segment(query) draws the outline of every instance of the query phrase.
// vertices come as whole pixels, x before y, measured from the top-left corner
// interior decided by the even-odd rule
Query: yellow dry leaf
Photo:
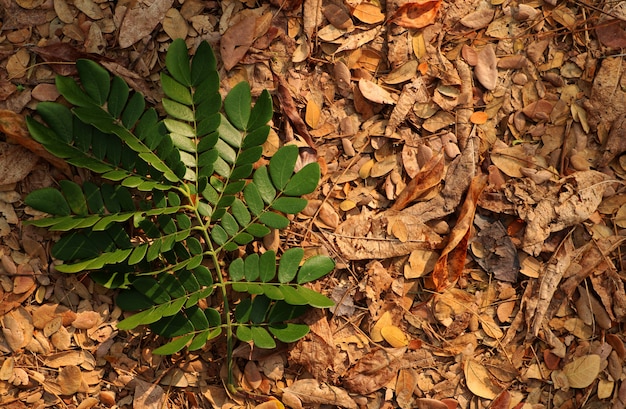
[[[384,21],[385,17],[381,10],[379,6],[369,3],[361,3],[354,8],[353,12],[353,16],[363,22],[367,24],[376,24]]]
[[[596,379],[600,371],[601,359],[599,355],[593,354],[576,358],[571,362],[564,366],[563,371],[568,380],[570,387],[577,388],[586,388]]]
[[[399,328],[393,325],[389,325],[381,328],[381,335],[384,339],[386,341],[392,346],[396,348],[400,348],[408,345],[408,339],[405,333]]]
[[[390,311],[385,311],[370,331],[370,338],[375,342],[383,342],[383,337],[381,331],[384,327],[392,325],[392,316]]]
[[[612,395],[615,384],[615,383],[616,382],[603,379],[600,379],[598,383],[597,393],[598,397],[598,399],[608,399]]]
[[[369,177],[371,173],[372,168],[376,162],[375,161],[374,159],[369,160],[363,164],[359,170],[359,176],[363,179],[365,179]]]
[[[410,253],[408,262],[405,266],[404,271],[404,275],[406,279],[419,278],[433,271],[435,265],[439,257],[438,253],[434,251],[426,249],[417,249]]]
[[[310,98],[307,103],[305,117],[306,122],[311,128],[315,129],[319,126],[321,114],[321,110],[318,104],[311,98]]]
[[[426,45],[424,37],[422,31],[417,31],[412,37],[412,38],[413,51],[418,60],[426,56]]]
[[[500,390],[491,379],[489,374],[486,368],[478,362],[470,358],[465,361],[464,372],[468,389],[475,395],[487,399],[492,399],[496,397],[500,391]]]
[[[480,317],[481,322],[483,331],[491,338],[499,339],[503,337],[504,335],[503,331],[500,328],[495,321],[492,316],[483,313]]]

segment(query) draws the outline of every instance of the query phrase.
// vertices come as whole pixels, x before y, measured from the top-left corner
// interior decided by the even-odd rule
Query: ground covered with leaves
[[[272,0],[272,4],[249,1],[155,0],[0,0],[0,406],[10,408],[163,408],[300,407],[389,408],[626,408],[624,325],[626,317],[623,258],[626,217],[626,68],[626,2],[462,0],[372,1]],[[283,144],[298,144],[302,162],[319,161],[324,177],[291,230],[267,236],[261,245],[266,249],[305,248],[307,254],[328,254],[338,263],[335,272],[314,286],[337,302],[335,308],[306,315],[312,333],[296,344],[265,351],[242,343],[235,351],[238,380],[245,393],[229,396],[223,386],[225,345],[221,338],[210,342],[203,350],[164,358],[150,352],[164,342],[145,331],[118,331],[122,313],[114,304],[115,293],[95,284],[88,275],[64,275],[56,272],[48,249],[59,236],[21,223],[38,215],[22,202],[27,193],[66,178],[81,181],[92,177],[49,155],[28,136],[23,119],[41,101],[59,101],[54,75],[75,75],[74,62],[81,57],[96,60],[160,108],[159,75],[164,66],[164,54],[173,38],[183,38],[192,49],[205,39],[217,50],[224,93],[241,81],[248,81],[256,95],[268,88],[275,99],[273,131],[263,150],[267,159]]]

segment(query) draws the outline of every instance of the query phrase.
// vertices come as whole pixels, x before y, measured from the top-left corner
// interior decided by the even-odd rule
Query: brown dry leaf
[[[22,306],[17,308],[3,316],[1,321],[2,325],[2,332],[7,343],[11,349],[15,352],[20,350],[30,343],[33,338],[34,327],[32,323],[32,317]]]
[[[83,381],[81,371],[79,367],[74,365],[70,365],[60,368],[59,374],[57,378],[57,382],[61,390],[61,394],[66,395],[72,395],[76,393],[80,390],[81,385]]]
[[[358,19],[364,23],[369,24],[375,24],[383,22],[386,16],[382,12],[379,6],[375,4],[367,2],[364,2],[357,5],[352,11],[353,16]]]
[[[380,104],[390,104],[392,105],[396,103],[396,100],[391,93],[387,91],[375,83],[365,79],[361,78],[358,83],[359,89],[364,97],[370,101]]]
[[[35,166],[37,162],[37,156],[21,146],[9,144],[4,142],[0,142],[0,179],[2,184],[11,184],[23,180],[31,171]],[[0,130],[2,130],[2,118],[0,118]]]
[[[604,46],[617,49],[624,48],[626,47],[626,24],[623,20],[617,19],[611,19],[600,22],[595,29],[598,39]]]
[[[405,208],[427,191],[441,183],[444,175],[444,159],[443,154],[439,154],[434,156],[422,167],[418,173],[407,185],[401,192],[391,208],[393,210],[399,211]]]
[[[92,0],[74,0],[73,5],[78,9],[90,18],[94,20],[101,20],[104,16],[102,10],[97,3]]]
[[[369,394],[381,388],[391,381],[395,376],[401,364],[401,359],[406,351],[406,347],[400,348],[387,349],[379,348],[369,353],[361,358],[354,367],[349,370],[344,380],[344,385],[352,392],[360,394]]]
[[[10,79],[13,80],[24,77],[27,72],[27,68],[30,62],[30,57],[29,52],[26,48],[22,48],[9,57],[6,63],[6,70]]]
[[[576,358],[571,362],[567,364],[563,367],[563,372],[567,378],[569,383],[569,386],[575,388],[585,388],[592,384],[594,380],[596,380],[600,371],[601,359],[600,355],[592,354]]]
[[[436,264],[432,275],[437,291],[441,291],[447,288],[457,280],[461,276],[465,262],[468,245],[478,197],[486,185],[487,177],[483,175],[473,177],[467,195],[460,212],[457,222],[449,236],[448,242]]]
[[[348,12],[344,8],[339,5],[332,3],[328,3],[330,4],[325,5],[322,11],[324,15],[333,26],[339,29],[347,30],[353,27],[353,23]]]
[[[349,260],[382,259],[410,254],[415,249],[432,249],[437,247],[442,241],[441,237],[423,223],[419,217],[403,214],[390,210],[375,216],[365,212],[348,219],[338,226],[336,233],[327,237],[334,240],[344,257]],[[388,233],[388,227],[392,226],[397,218],[406,225],[408,234],[407,240],[403,243]]]
[[[187,37],[188,31],[188,25],[186,21],[178,10],[174,8],[170,8],[166,13],[162,23],[163,30],[166,32],[171,39],[175,39],[179,38],[184,39]]]
[[[34,9],[40,7],[44,2],[44,0],[16,0],[16,3],[21,7],[27,9]]]
[[[471,358],[470,358],[465,361],[464,368],[464,373],[466,382],[468,389],[475,395],[487,399],[493,399],[500,393],[500,389],[491,379],[488,370],[481,364],[477,361]]]
[[[491,153],[491,160],[498,169],[509,176],[517,178],[522,178],[524,175],[521,170],[523,168],[532,168],[534,164],[534,157],[535,147],[528,144],[519,144],[510,147],[500,148],[494,148]]]
[[[476,29],[480,29],[488,26],[493,19],[495,14],[495,9],[488,7],[484,7],[472,12],[471,12],[465,16],[460,20],[461,24],[469,28]]]
[[[475,68],[475,75],[479,82],[488,90],[492,90],[496,87],[498,78],[497,59],[493,45],[489,42],[477,55],[477,60]]]
[[[321,405],[334,405],[350,409],[356,409],[357,405],[354,400],[350,397],[346,391],[340,388],[323,383],[321,385],[316,379],[302,379],[294,382],[284,390],[298,397],[302,402],[307,403]]]
[[[410,367],[406,369],[401,369],[398,374],[395,385],[396,401],[401,409],[411,409],[414,401],[413,394],[414,390],[416,387],[418,379],[416,371]]]
[[[389,22],[405,28],[413,28],[418,29],[423,28],[434,23],[437,16],[437,12],[442,2],[441,0],[419,0],[421,1],[405,3],[396,10]]]
[[[134,377],[133,382],[135,383],[133,403],[133,407],[145,409],[162,409],[166,402],[166,398],[164,390],[159,385],[146,382]]]
[[[72,326],[78,329],[90,329],[96,326],[100,322],[101,318],[100,314],[95,311],[84,311],[80,312],[76,315],[76,319],[72,322]]]
[[[316,150],[315,145],[305,123],[299,115],[295,102],[284,79],[281,77],[274,75],[274,81],[278,83],[277,94],[282,112],[287,116],[297,132],[307,143],[311,149]]]
[[[256,24],[256,17],[250,12],[247,16],[228,28],[220,40],[220,51],[225,70],[230,70],[238,64],[248,51],[251,45],[253,44]]]
[[[415,78],[408,84],[404,86],[396,104],[389,118],[385,131],[385,136],[392,136],[398,126],[406,120],[407,116],[416,103],[427,103],[430,98],[423,77],[419,77]],[[408,63],[403,66],[410,65]]]
[[[144,3],[136,2],[134,8],[127,10],[119,30],[119,34],[118,43],[121,48],[125,48],[129,47],[150,34],[154,29],[164,18],[167,12],[172,6],[174,0],[154,0],[146,7],[142,7]]]
[[[382,30],[381,25],[370,30],[362,32],[358,32],[349,36],[335,51],[334,54],[344,51],[357,49],[363,46],[378,37]]]

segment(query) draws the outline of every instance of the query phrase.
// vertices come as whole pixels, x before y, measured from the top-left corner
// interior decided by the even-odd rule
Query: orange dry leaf
[[[448,242],[435,266],[432,276],[436,287],[436,291],[440,292],[446,289],[460,277],[464,267],[470,235],[477,203],[477,200],[485,186],[487,178],[483,175],[477,175],[472,180],[465,201],[463,204],[457,223],[452,230]]]
[[[354,17],[367,24],[375,24],[384,21],[385,15],[381,11],[380,7],[374,4],[368,3],[361,3],[354,8],[352,13]]]
[[[413,28],[417,29],[422,28],[434,23],[438,10],[441,5],[441,0],[420,0],[418,1],[404,4],[398,8],[390,20],[390,23],[394,23],[405,28]]]
[[[401,210],[405,208],[420,196],[432,188],[440,183],[443,177],[444,165],[443,155],[437,155],[432,157],[402,191],[391,208],[393,210]]]
[[[488,120],[488,116],[485,112],[481,111],[477,111],[472,114],[469,119],[471,123],[476,124],[478,125],[483,124]]]

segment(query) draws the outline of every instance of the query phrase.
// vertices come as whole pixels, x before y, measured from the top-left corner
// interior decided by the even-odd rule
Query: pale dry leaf
[[[370,101],[381,104],[390,104],[392,105],[396,103],[396,100],[391,93],[387,91],[383,88],[377,84],[373,82],[363,78],[358,81],[359,89],[364,97]]]
[[[0,368],[0,380],[4,381],[8,381],[13,375],[15,364],[15,359],[12,357],[7,357]]]
[[[600,371],[602,358],[599,355],[593,354],[588,355],[576,358],[571,362],[567,364],[563,367],[563,372],[567,378],[569,383],[569,386],[575,388],[585,388],[592,384],[594,380],[596,380]]]
[[[475,68],[475,75],[479,82],[488,90],[492,90],[496,87],[498,78],[497,59],[493,45],[489,43],[477,54],[477,62]]]
[[[396,104],[389,118],[385,131],[385,136],[391,136],[399,125],[406,120],[407,116],[416,104],[424,104],[428,102],[430,98],[423,78],[420,76],[412,80],[412,82],[404,86]],[[410,63],[408,63],[402,66],[408,66],[409,71],[413,69]],[[416,73],[413,70],[413,75]]]
[[[92,0],[74,0],[73,5],[90,18],[94,20],[98,20],[103,19],[104,15],[101,8]]]
[[[408,262],[404,268],[404,277],[407,279],[412,279],[421,277],[433,271],[435,265],[440,255],[436,251],[424,249],[418,249],[411,252]]]
[[[170,8],[166,13],[164,18],[162,24],[163,29],[171,39],[179,39],[177,38],[186,39],[188,32],[188,25],[186,21],[178,10],[174,8]]]
[[[344,51],[357,49],[377,38],[382,30],[382,27],[379,26],[370,30],[353,34],[340,45],[337,50],[335,50],[334,54]]]
[[[303,7],[303,24],[304,32],[309,40],[311,40],[320,25],[324,21],[324,16],[322,12],[322,8],[323,4],[322,0],[304,0]]]
[[[414,60],[410,60],[396,68],[382,78],[383,81],[388,84],[398,84],[414,79],[416,74],[418,65],[418,61]]]
[[[44,360],[44,364],[49,367],[54,368],[59,368],[65,366],[71,365],[75,365],[80,366],[85,362],[88,352],[76,350],[66,351],[53,354],[45,357]]]
[[[249,386],[253,389],[258,389],[261,385],[263,379],[261,373],[258,368],[254,361],[248,361],[244,368],[244,374],[245,380]]]
[[[54,0],[53,4],[55,12],[58,18],[64,23],[68,24],[73,23],[74,19],[74,14],[68,5],[66,0]]]
[[[307,403],[321,405],[334,405],[350,409],[356,409],[357,405],[353,399],[348,394],[345,390],[325,383],[320,383],[314,379],[301,379],[294,382],[284,390],[298,397],[303,403]]]
[[[18,351],[28,345],[33,338],[34,328],[31,315],[24,308],[20,306],[2,317],[2,332],[7,343],[13,351]]]
[[[134,391],[133,406],[134,409],[162,409],[166,402],[166,398],[164,390],[159,385],[146,382],[134,377],[133,381],[135,385]]]
[[[441,237],[423,223],[419,217],[397,212],[390,210],[374,216],[367,213],[362,213],[358,216],[351,217],[339,225],[335,233],[326,237],[335,241],[343,256],[350,260],[383,259],[409,254],[415,249],[431,249],[437,247],[442,241]],[[387,233],[388,226],[394,222],[398,216],[406,226],[408,233],[407,242],[401,243],[398,239]]]
[[[118,40],[120,48],[125,48],[129,47],[150,34],[154,29],[163,19],[166,13],[172,6],[174,0],[154,0],[149,6],[145,7],[140,6],[144,3],[137,3],[137,6],[127,11],[119,30],[119,36]]]
[[[16,2],[20,7],[31,10],[40,7],[44,2],[44,0],[16,0]]]
[[[492,380],[487,369],[477,361],[471,358],[470,358],[465,361],[464,368],[464,373],[466,382],[468,389],[475,395],[487,399],[493,399],[500,393],[500,389]]]
[[[469,28],[476,29],[480,29],[488,26],[493,19],[496,11],[492,8],[483,7],[475,11],[471,12],[465,16],[460,20],[461,24]]]
[[[96,326],[100,322],[101,318],[100,314],[95,311],[85,311],[77,313],[76,318],[72,323],[72,327],[73,326],[78,329],[90,329]]]
[[[522,172],[522,168],[532,168],[534,163],[534,157],[535,147],[528,144],[520,144],[509,147],[501,148],[493,148],[491,155],[491,160],[498,169],[510,177],[521,178],[525,176]]]

